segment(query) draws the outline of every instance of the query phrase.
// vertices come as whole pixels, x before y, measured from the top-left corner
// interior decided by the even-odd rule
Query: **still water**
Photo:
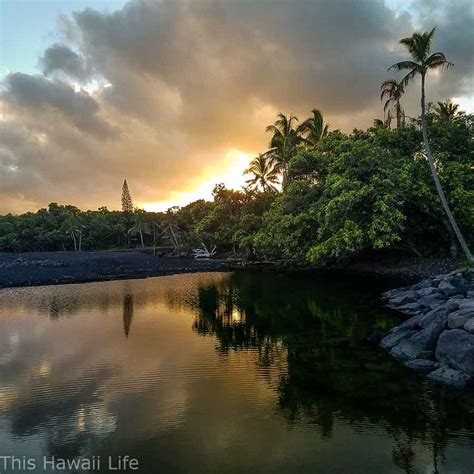
[[[364,342],[368,332],[395,324],[376,301],[381,282],[351,277],[290,276],[240,272],[179,275],[138,280],[0,290],[0,454],[38,459],[54,456],[63,459],[105,458],[129,455],[138,459],[141,473],[397,473],[474,473],[474,395],[456,393],[419,379],[379,350]],[[108,472],[104,461],[100,471]]]

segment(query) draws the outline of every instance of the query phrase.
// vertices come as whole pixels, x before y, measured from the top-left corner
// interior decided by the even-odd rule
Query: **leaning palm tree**
[[[312,112],[313,116],[307,119],[301,123],[297,130],[300,133],[304,136],[304,140],[308,145],[313,146],[317,145],[328,133],[329,124],[324,125],[323,116],[321,112],[317,109],[313,109]]]
[[[446,122],[453,122],[457,117],[461,113],[457,110],[459,109],[459,104],[456,104],[449,101],[444,102],[437,102],[437,104],[434,108],[434,111],[439,121]]]
[[[302,142],[302,138],[295,125],[298,121],[297,117],[293,115],[286,116],[280,112],[277,120],[271,125],[267,126],[266,131],[273,133],[270,143],[270,149],[264,155],[273,159],[277,167],[282,173],[282,186],[285,187],[287,179],[289,161],[294,155],[298,146]]]
[[[270,155],[268,156],[264,154],[259,154],[257,157],[253,158],[249,165],[249,168],[244,171],[244,174],[251,174],[254,176],[246,181],[247,184],[254,188],[260,187],[263,192],[268,191],[276,191],[275,184],[278,184],[279,180],[279,172],[278,167]]]
[[[437,52],[430,54],[431,50],[431,44],[436,28],[434,28],[429,32],[419,33],[415,33],[410,37],[401,39],[400,42],[407,50],[411,56],[411,60],[403,61],[393,64],[389,69],[402,70],[409,70],[400,83],[405,87],[409,83],[417,76],[421,75],[421,108],[422,130],[425,151],[437,192],[440,198],[442,205],[457,238],[465,254],[469,264],[474,264],[474,259],[451,211],[440,182],[431,150],[428,139],[426,113],[425,86],[427,73],[432,70],[453,66],[446,58],[443,52]]]
[[[404,92],[404,87],[402,83],[400,83],[393,79],[384,81],[381,85],[381,94],[380,98],[383,102],[385,99],[384,108],[384,113],[385,113],[390,126],[392,116],[390,110],[394,109],[397,122],[397,129],[403,124],[404,120],[404,112],[400,104],[401,98]]]

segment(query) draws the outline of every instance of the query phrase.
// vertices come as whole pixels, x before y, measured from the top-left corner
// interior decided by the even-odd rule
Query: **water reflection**
[[[67,457],[129,454],[139,458],[143,472],[242,472],[464,472],[474,471],[474,396],[456,393],[425,383],[364,341],[368,332],[389,326],[390,320],[376,302],[380,282],[352,278],[239,273],[184,275],[143,280],[0,291],[0,450],[8,454]]]
[[[123,301],[123,321],[124,333],[127,340],[128,338],[133,318],[134,305],[133,298],[133,294],[125,294]]]

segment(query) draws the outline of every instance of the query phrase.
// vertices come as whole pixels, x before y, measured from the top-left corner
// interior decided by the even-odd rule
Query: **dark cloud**
[[[474,16],[469,0],[419,0],[406,12],[398,14],[388,8],[382,0],[161,0],[133,0],[116,12],[103,13],[88,8],[77,12],[64,22],[64,44],[52,45],[42,57],[44,73],[53,76],[63,74],[89,87],[93,72],[103,85],[90,94],[77,92],[64,82],[39,76],[13,75],[7,78],[3,101],[12,107],[10,119],[48,136],[47,153],[58,153],[63,159],[81,162],[80,171],[73,176],[63,173],[62,181],[69,192],[73,181],[90,190],[86,197],[79,195],[75,202],[87,206],[96,207],[101,204],[117,207],[117,184],[126,176],[135,186],[134,199],[139,202],[167,200],[172,192],[187,190],[201,179],[221,170],[222,158],[230,148],[253,154],[264,149],[269,139],[263,130],[279,111],[295,113],[303,119],[313,107],[320,108],[333,128],[366,127],[383,114],[379,99],[379,83],[392,76],[386,68],[406,55],[397,40],[411,34],[417,26],[425,28],[438,24],[435,48],[446,52],[457,67],[429,79],[428,98],[433,101],[472,93]],[[418,113],[418,88],[413,84],[403,101],[408,114]],[[54,112],[69,119],[81,134],[69,129],[52,116]],[[20,175],[24,166],[20,148],[11,147],[9,156],[15,155]],[[106,145],[96,137],[107,136],[114,126],[122,132]],[[48,198],[25,190],[30,199],[46,204]],[[45,130],[44,109],[50,110],[49,121],[57,125]],[[51,171],[41,171],[42,178],[48,181]]]
[[[84,131],[96,136],[106,138],[114,135],[114,130],[98,115],[99,105],[89,94],[83,91],[76,92],[68,83],[57,81],[51,81],[42,76],[36,76],[20,73],[12,73],[7,76],[4,82],[5,90],[1,98],[7,103],[14,107],[30,112],[44,109],[59,113],[70,119],[75,126]]]
[[[84,81],[91,78],[92,74],[92,68],[86,64],[85,60],[81,56],[64,44],[55,44],[48,48],[40,59],[40,63],[44,75],[48,76],[57,73],[63,73],[73,79]]]

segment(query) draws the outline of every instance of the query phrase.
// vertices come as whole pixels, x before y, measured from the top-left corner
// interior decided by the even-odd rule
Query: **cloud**
[[[106,138],[114,135],[113,129],[102,119],[98,116],[99,105],[89,94],[83,91],[76,92],[71,85],[60,81],[50,81],[42,76],[36,76],[20,73],[12,73],[7,76],[4,84],[5,90],[2,96],[2,101],[19,110],[31,112],[48,110],[62,115],[70,120],[76,127],[93,135]]]
[[[65,45],[57,43],[46,49],[44,55],[40,58],[40,62],[44,75],[47,76],[57,73],[63,73],[73,79],[84,81],[88,79],[92,76],[92,70],[90,66],[86,64],[85,59]]]
[[[63,162],[62,171],[52,171],[50,166],[30,169],[28,154],[21,145],[11,145],[2,161],[16,161],[15,173],[24,178],[16,181],[16,189],[27,201],[44,205],[53,198],[92,208],[105,204],[115,209],[120,203],[120,183],[126,176],[131,186],[134,199],[138,203],[166,200],[176,193],[190,190],[215,169],[215,175],[222,174],[223,158],[230,149],[252,154],[265,149],[269,138],[263,130],[279,111],[296,114],[303,119],[315,107],[320,108],[333,128],[366,127],[383,114],[379,99],[379,84],[391,76],[386,67],[406,56],[397,40],[410,34],[417,25],[426,28],[438,24],[435,48],[445,51],[457,67],[429,78],[428,99],[434,101],[472,93],[474,68],[472,49],[474,14],[468,0],[428,0],[416,2],[404,12],[393,12],[382,0],[248,1],[228,0],[133,0],[117,11],[106,13],[86,8],[63,20],[64,39],[46,50],[40,61],[46,76],[29,76],[17,73],[7,77],[2,96],[2,109],[7,121],[26,127],[30,133],[46,135],[47,142],[32,144],[40,151],[45,163]],[[405,110],[411,115],[418,112],[418,88],[413,84],[404,101]],[[33,172],[45,183],[51,183],[53,174],[57,183],[55,188],[28,187],[24,184]],[[91,92],[78,91],[66,82],[68,78]],[[91,89],[93,78],[99,78],[97,86]]]

